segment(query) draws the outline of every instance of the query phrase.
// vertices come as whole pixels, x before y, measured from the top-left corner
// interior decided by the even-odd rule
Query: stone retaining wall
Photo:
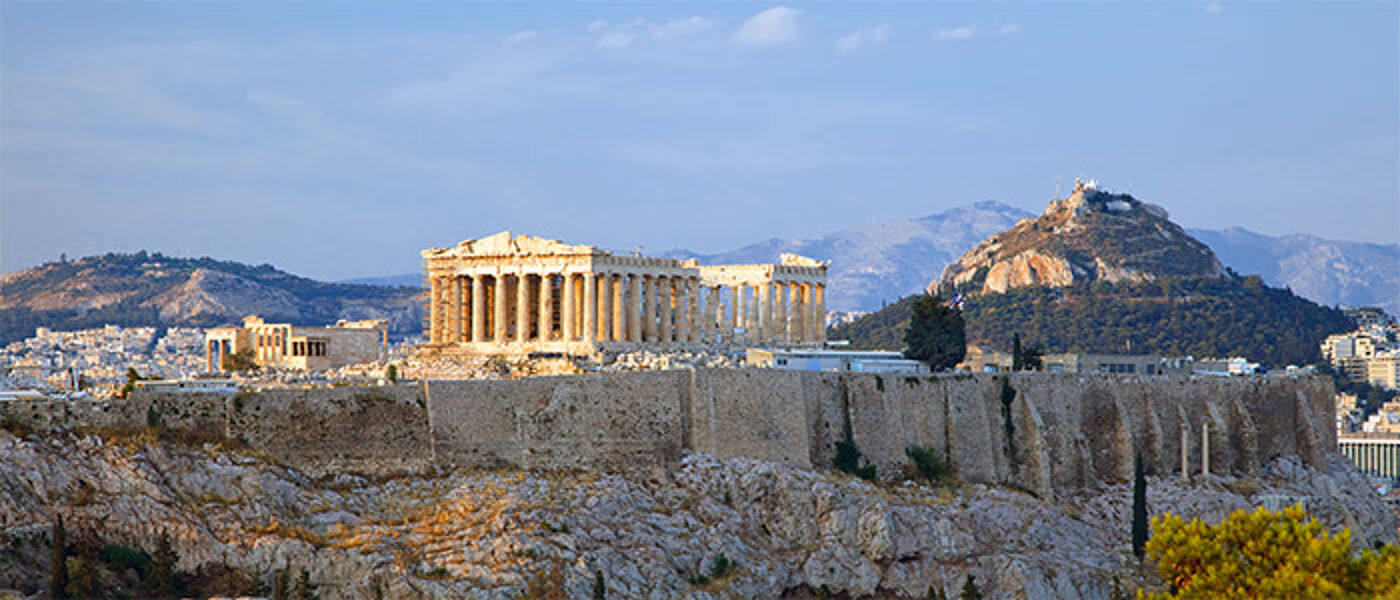
[[[914,444],[935,450],[967,481],[1018,486],[1048,498],[1104,482],[1130,480],[1135,455],[1141,456],[1149,473],[1179,473],[1185,432],[1188,471],[1200,472],[1202,423],[1209,425],[1211,472],[1250,475],[1271,458],[1293,454],[1316,466],[1335,448],[1331,382],[1320,378],[1251,377],[1202,379],[1035,374],[908,376],[823,373],[754,369],[699,369],[541,377],[510,381],[430,381],[389,386],[269,391],[231,395],[138,392],[129,400],[0,402],[0,417],[31,428],[161,426],[223,433],[288,464],[317,473],[338,471],[393,472],[428,467],[516,467],[538,469],[631,469],[673,465],[684,450],[784,462],[803,467],[831,467],[837,441],[851,439],[883,478],[896,478],[906,463],[905,448]]]

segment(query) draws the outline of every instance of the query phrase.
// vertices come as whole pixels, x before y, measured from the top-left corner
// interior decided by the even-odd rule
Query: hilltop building
[[[537,353],[588,356],[600,351],[674,347],[696,344],[819,344],[824,341],[826,262],[784,253],[777,264],[699,266],[697,261],[615,254],[592,246],[576,245],[504,231],[488,237],[460,242],[457,246],[422,250],[427,275],[429,347],[447,353],[522,355]]]
[[[223,357],[249,349],[257,366],[301,370],[319,370],[351,364],[381,360],[387,350],[387,321],[381,320],[347,321],[343,320],[331,327],[305,327],[282,323],[267,323],[259,316],[251,315],[244,318],[242,327],[231,326],[208,329],[205,336],[206,364],[209,372],[222,371]]]

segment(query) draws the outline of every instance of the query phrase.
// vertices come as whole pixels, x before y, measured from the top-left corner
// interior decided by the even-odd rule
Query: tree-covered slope
[[[1204,357],[1239,355],[1273,366],[1318,362],[1318,345],[1327,335],[1352,329],[1351,323],[1336,309],[1320,306],[1284,290],[1265,286],[1255,277],[1221,278],[1164,278],[1155,282],[1078,284],[1065,287],[1022,287],[1003,293],[975,294],[962,301],[969,344],[1010,351],[1013,336],[1019,333],[1025,346],[1037,346],[1050,353],[1067,352],[1156,354]],[[849,339],[854,347],[902,349],[902,336],[909,319],[911,298],[828,332],[831,339]]]

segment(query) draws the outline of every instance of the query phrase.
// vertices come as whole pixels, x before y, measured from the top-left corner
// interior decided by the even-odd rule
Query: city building
[[[1370,476],[1385,479],[1392,485],[1400,485],[1400,434],[1353,434],[1339,437],[1338,444],[1340,452],[1352,461],[1360,471]]]
[[[1194,364],[1190,357],[1164,357],[1156,355],[1131,355],[1075,353],[1042,354],[1040,370],[1051,373],[1169,375],[1190,375]],[[1011,353],[969,345],[964,361],[957,366],[961,370],[976,372],[1010,372],[1013,367],[1013,357]]]
[[[238,391],[238,382],[231,379],[186,379],[182,380],[143,380],[133,382],[134,389],[167,393],[221,393],[232,394]]]
[[[260,317],[252,315],[244,318],[242,327],[231,326],[208,329],[205,335],[205,355],[208,372],[223,371],[224,357],[248,351],[256,364],[261,367],[301,370],[318,370],[359,363],[381,360],[387,350],[387,320],[341,321],[331,327],[305,327],[282,323],[267,323]]]
[[[928,365],[920,361],[907,359],[899,352],[876,351],[840,350],[809,348],[767,349],[763,348],[748,348],[746,354],[745,366],[792,370],[911,374],[930,373]]]
[[[444,353],[515,355],[554,353],[565,355],[592,355],[600,351],[676,347],[692,344],[819,344],[824,341],[826,262],[784,253],[776,264],[702,266],[694,261],[615,254],[589,245],[574,245],[526,235],[512,236],[508,231],[449,247],[423,250],[429,293],[428,348]]]

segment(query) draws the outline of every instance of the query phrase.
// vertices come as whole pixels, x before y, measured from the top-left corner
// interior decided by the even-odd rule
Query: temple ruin
[[[576,245],[504,231],[488,237],[462,242],[456,246],[423,250],[428,286],[428,336],[430,348],[479,354],[516,355],[539,353],[579,355],[647,348],[675,348],[701,344],[819,344],[825,340],[825,304],[826,262],[784,253],[777,264],[699,266],[697,261],[622,255],[585,245]]]

